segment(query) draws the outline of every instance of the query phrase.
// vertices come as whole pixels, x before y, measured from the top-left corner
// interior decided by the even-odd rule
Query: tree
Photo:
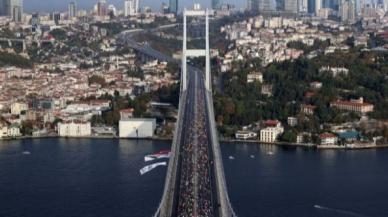
[[[91,84],[95,83],[101,85],[102,87],[106,86],[106,82],[104,78],[100,76],[96,75],[91,76],[88,80],[89,84]]]
[[[297,138],[297,136],[295,132],[291,130],[286,131],[281,137],[281,140],[287,142],[291,143],[295,143]]]

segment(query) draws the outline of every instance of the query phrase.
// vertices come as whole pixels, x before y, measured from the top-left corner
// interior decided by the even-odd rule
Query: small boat
[[[270,151],[266,154],[270,156],[274,155],[274,152]]]
[[[250,155],[250,159],[251,157],[252,159],[256,157],[254,155]]]
[[[170,158],[171,153],[170,150],[162,150],[153,154],[147,155],[144,157],[144,161],[146,162],[155,160],[160,159],[166,158]]]
[[[23,151],[22,154],[25,155],[30,155],[32,153],[28,151]]]
[[[235,158],[233,156],[229,156],[229,160],[234,160]]]

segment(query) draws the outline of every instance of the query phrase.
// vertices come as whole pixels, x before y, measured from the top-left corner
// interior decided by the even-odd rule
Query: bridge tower
[[[183,14],[183,41],[182,64],[182,83],[183,91],[187,90],[187,57],[206,57],[205,85],[207,90],[210,91],[211,89],[211,73],[210,62],[209,27],[209,10],[206,9],[205,11],[201,10],[188,10],[184,9]],[[202,17],[205,16],[206,28],[205,36],[206,38],[206,45],[205,49],[187,49],[187,17]]]

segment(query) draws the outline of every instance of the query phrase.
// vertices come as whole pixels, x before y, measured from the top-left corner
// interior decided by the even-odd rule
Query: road
[[[214,177],[212,151],[206,103],[205,98],[205,84],[203,72],[196,70],[190,70],[187,94],[186,109],[183,122],[183,130],[181,136],[179,149],[178,174],[176,182],[176,187],[177,191],[175,201],[175,212],[173,216],[183,217],[194,216],[209,217],[218,215],[218,204],[215,192],[215,184]]]

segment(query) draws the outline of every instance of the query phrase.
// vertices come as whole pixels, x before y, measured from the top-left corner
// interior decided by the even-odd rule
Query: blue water
[[[66,11],[68,6],[69,2],[73,1],[77,1],[78,8],[82,9],[91,10],[98,0],[69,0],[65,1],[61,0],[25,0],[24,3],[25,10],[30,12],[35,11]],[[140,0],[140,7],[147,6],[151,7],[154,11],[159,11],[163,2],[168,4],[169,0]],[[194,3],[199,3],[205,7],[210,7],[211,0],[179,0],[179,4],[178,4],[181,9],[184,7],[192,7]],[[224,0],[223,2],[227,3],[231,3],[241,8],[246,5],[246,0]],[[107,0],[108,4],[113,4],[117,9],[121,10],[124,4],[124,0]]]
[[[39,140],[0,141],[0,217],[132,217],[152,216],[161,198],[166,168],[160,167],[143,176],[139,176],[139,169],[144,166],[143,156],[170,147],[168,142],[156,141],[108,140],[80,139],[45,139]],[[266,146],[235,144],[222,144],[226,176],[231,200],[238,215],[242,217],[359,217],[388,217],[388,212],[388,150],[338,151],[319,151],[291,148],[279,148],[272,146]],[[31,151],[31,155],[22,155],[25,150]],[[273,156],[267,155],[269,151],[275,152]],[[234,156],[235,160],[228,160],[230,155]]]

